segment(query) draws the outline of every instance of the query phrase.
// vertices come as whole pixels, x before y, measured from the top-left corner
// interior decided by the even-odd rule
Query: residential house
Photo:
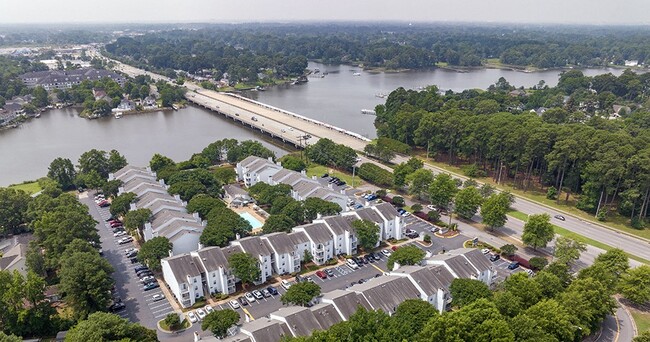
[[[27,273],[26,261],[26,257],[27,249],[28,245],[24,243],[18,243],[1,256],[0,261],[0,270],[12,272],[17,271],[25,277]]]
[[[316,222],[314,223],[295,227],[291,230],[294,232],[304,232],[310,243],[310,252],[313,258],[313,262],[319,265],[323,264],[334,257],[334,237],[327,226],[327,225],[321,222]]]
[[[270,177],[283,168],[281,166],[273,162],[271,158],[265,159],[254,156],[249,156],[237,164],[236,168],[238,181],[243,181],[247,187],[251,187],[261,181],[268,182],[269,177]]]
[[[384,220],[382,232],[382,240],[394,239],[399,240],[403,238],[405,233],[404,231],[405,225],[404,221],[395,208],[389,203],[385,202],[376,205],[371,208],[376,211],[377,211]]]
[[[125,77],[112,71],[89,68],[83,68],[72,70],[53,70],[30,72],[20,76],[23,83],[29,88],[40,86],[49,91],[56,89],[63,89],[72,88],[72,86],[77,85],[86,80],[93,81],[105,78],[109,78],[116,82],[122,87],[125,81]]]
[[[262,235],[260,238],[267,241],[272,252],[271,261],[274,273],[282,275],[299,272],[301,269],[301,262],[304,261],[304,255],[305,251],[310,250],[310,241],[304,232],[298,232],[288,233],[279,232]]]
[[[356,293],[361,296],[369,303],[372,310],[381,310],[387,314],[392,315],[400,304],[406,300],[411,299],[420,299],[420,291],[412,284],[410,280],[404,277],[400,277],[382,276],[383,277],[372,278],[366,282],[361,284],[356,284],[347,289]]]
[[[239,206],[248,204],[253,202],[253,200],[246,190],[242,189],[239,185],[235,184],[228,184],[223,186],[224,192],[224,200],[231,205],[235,206]]]
[[[420,293],[420,299],[426,301],[435,307],[441,313],[446,310],[447,305],[451,302],[449,289],[454,277],[445,267],[438,265],[421,267],[415,266],[403,266],[389,273],[391,276],[402,277],[406,277]]]
[[[313,223],[317,223],[321,222],[325,224],[330,231],[333,237],[334,249],[334,254],[337,255],[344,254],[349,255],[353,255],[357,253],[358,242],[355,230],[352,226],[352,221],[356,220],[359,218],[351,215],[345,216],[331,216],[320,219],[314,220]]]
[[[257,259],[261,270],[260,279],[253,282],[256,284],[260,284],[266,282],[268,278],[270,278],[273,273],[272,258],[273,251],[268,244],[268,240],[262,239],[257,236],[249,236],[249,237],[238,239],[231,242],[231,245],[236,246],[240,246],[243,251],[249,254]]]
[[[152,179],[156,179],[156,173],[152,171],[149,167],[138,167],[130,165],[126,165],[126,166],[119,170],[113,173],[109,174],[109,180],[119,179],[123,182],[127,182],[137,175],[141,175],[144,177],[148,177]]]
[[[342,319],[347,321],[351,315],[355,313],[360,306],[366,310],[372,310],[370,303],[362,296],[352,291],[340,290],[338,289],[333,291],[325,293],[321,299],[321,303],[332,304],[337,313],[341,316]]]
[[[122,99],[121,101],[116,108],[115,107],[112,111],[116,112],[121,111],[131,111],[135,110],[135,105],[133,101],[126,99]]]
[[[197,298],[204,296],[203,284],[198,260],[194,257],[188,254],[183,254],[162,259],[161,262],[163,276],[171,292],[176,298],[179,303],[184,307],[189,307],[193,305]]]
[[[476,279],[482,281],[488,286],[492,284],[492,278],[496,275],[496,271],[485,255],[482,254],[480,250],[472,248],[461,248],[442,254],[435,255],[423,261],[429,265],[442,265],[456,278]]]
[[[229,267],[228,260],[220,247],[206,247],[190,253],[198,262],[202,280],[204,286],[210,294],[218,293],[227,294],[235,293],[235,287],[236,279]]]

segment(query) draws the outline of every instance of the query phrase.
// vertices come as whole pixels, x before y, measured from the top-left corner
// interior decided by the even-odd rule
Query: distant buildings
[[[83,68],[74,70],[54,70],[30,72],[20,76],[23,83],[30,88],[41,86],[49,91],[56,89],[66,89],[78,84],[86,80],[93,81],[105,78],[109,78],[123,86],[126,78],[112,71],[89,68]]]

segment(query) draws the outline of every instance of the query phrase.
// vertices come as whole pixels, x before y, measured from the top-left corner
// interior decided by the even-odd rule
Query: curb
[[[623,308],[632,324],[632,328],[634,336],[634,337],[638,336],[638,329],[635,322],[634,318],[629,310],[626,305],[625,305],[620,302],[620,298],[617,298],[617,301],[622,308]]]

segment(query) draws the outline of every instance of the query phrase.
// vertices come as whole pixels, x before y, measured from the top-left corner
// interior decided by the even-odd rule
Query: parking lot
[[[148,328],[156,329],[156,323],[170,313],[175,311],[159,287],[144,292],[144,286],[133,269],[139,264],[132,264],[126,256],[125,251],[135,247],[134,243],[118,244],[119,237],[114,237],[112,229],[106,220],[111,216],[108,207],[100,208],[93,200],[93,195],[89,193],[87,198],[80,197],[80,201],[89,207],[89,212],[98,223],[96,227],[100,236],[104,257],[110,262],[114,269],[113,277],[116,289],[114,296],[124,303],[126,307],[114,313],[133,322],[138,322]],[[154,300],[154,295],[163,294],[163,299]],[[159,282],[162,287],[165,283]]]

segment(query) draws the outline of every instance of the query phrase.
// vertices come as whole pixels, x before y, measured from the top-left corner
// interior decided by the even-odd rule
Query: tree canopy
[[[169,251],[173,249],[173,244],[165,237],[159,236],[151,239],[143,243],[138,253],[137,257],[139,261],[146,265],[153,270],[160,270],[161,266],[160,261],[161,259],[169,256]]]
[[[286,305],[290,303],[296,305],[304,306],[321,293],[321,287],[315,283],[309,281],[305,281],[292,285],[280,298],[281,302]]]

